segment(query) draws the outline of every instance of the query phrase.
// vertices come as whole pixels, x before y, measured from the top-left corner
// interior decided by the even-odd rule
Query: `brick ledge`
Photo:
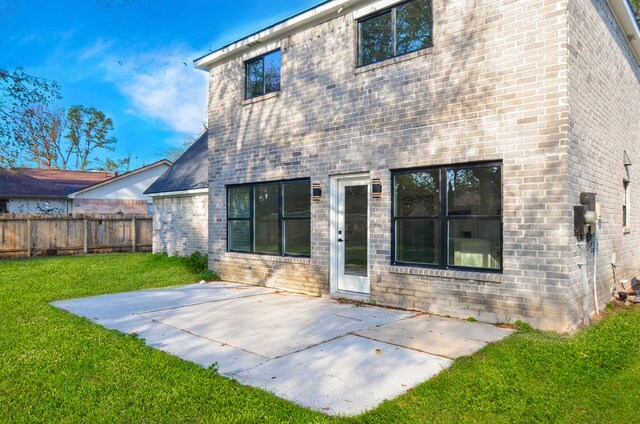
[[[253,261],[273,262],[277,262],[297,264],[311,264],[311,258],[288,257],[284,256],[262,255],[251,254],[247,253],[241,253],[227,252],[221,257],[224,259],[237,259]]]
[[[413,267],[403,266],[386,266],[386,271],[391,273],[422,276],[448,278],[481,282],[499,283],[503,283],[503,275],[501,274],[488,273],[464,271]]]

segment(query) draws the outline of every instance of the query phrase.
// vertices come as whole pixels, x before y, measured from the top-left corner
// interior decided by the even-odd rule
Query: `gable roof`
[[[206,131],[191,147],[180,156],[172,166],[149,187],[144,193],[148,195],[184,191],[208,189],[208,134]]]
[[[150,169],[160,166],[166,165],[171,168],[172,162],[166,159],[161,160],[151,164],[120,175],[116,174],[111,178],[90,185],[79,190],[75,191],[69,195],[70,198],[74,198],[77,195],[94,189],[99,187],[113,183],[120,180],[125,179],[131,176]]]
[[[31,197],[35,196],[42,197],[66,197],[66,193],[64,188],[52,183],[42,181],[22,173],[11,170],[4,169],[0,169],[0,197]]]
[[[74,171],[65,170],[45,169],[19,168],[16,173],[30,177],[49,184],[50,188],[52,184],[60,188],[65,196],[66,195],[112,178],[118,175],[114,173],[100,172]]]

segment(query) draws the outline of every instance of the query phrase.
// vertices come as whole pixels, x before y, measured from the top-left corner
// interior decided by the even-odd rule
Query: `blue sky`
[[[189,138],[199,134],[205,121],[207,90],[206,72],[193,69],[192,61],[198,57],[318,3],[321,0],[300,0],[296,1],[272,0],[225,1],[216,0],[0,0],[0,66],[10,68],[23,67],[28,74],[57,81],[62,87],[62,107],[77,104],[97,107],[113,119],[118,144],[117,151],[108,155],[117,159],[131,153],[134,168],[159,160],[165,151]]]

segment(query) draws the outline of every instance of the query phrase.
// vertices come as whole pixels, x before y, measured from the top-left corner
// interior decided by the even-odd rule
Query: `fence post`
[[[88,222],[86,216],[83,220],[83,230],[84,234],[83,243],[83,250],[84,254],[88,254]]]
[[[27,253],[28,257],[32,257],[32,251],[31,226],[31,219],[28,218],[27,221]]]
[[[136,221],[134,217],[131,222],[131,232],[132,248],[132,252],[136,253]]]

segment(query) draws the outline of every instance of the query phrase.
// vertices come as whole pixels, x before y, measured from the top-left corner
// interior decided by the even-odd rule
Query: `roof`
[[[66,193],[64,188],[48,182],[42,181],[19,172],[5,169],[0,169],[0,196],[5,197],[31,197],[35,196],[42,197],[66,197]]]
[[[146,190],[144,194],[151,195],[155,194],[195,190],[208,189],[208,134],[206,131],[191,147],[180,156],[173,165]]]
[[[61,188],[64,196],[74,192],[115,177],[117,174],[113,173],[101,172],[73,171],[66,170],[46,169],[18,168],[17,173],[48,183],[51,188],[51,184]]]
[[[69,195],[70,198],[74,198],[77,195],[94,189],[106,185],[111,184],[139,173],[159,166],[167,166],[171,168],[172,162],[166,159],[161,160],[151,164],[120,175],[116,174],[111,178],[90,185],[79,190],[75,191]]]
[[[247,52],[247,49],[260,45],[265,45],[276,42],[283,38],[296,32],[332,18],[349,13],[366,3],[370,5],[357,11],[359,14],[372,12],[387,5],[399,2],[403,0],[382,0],[372,4],[372,0],[327,0],[299,13],[220,48],[194,60],[194,67],[203,70],[208,70],[219,64],[237,57]],[[609,5],[631,48],[636,58],[640,63],[640,29],[628,0],[606,0]]]

